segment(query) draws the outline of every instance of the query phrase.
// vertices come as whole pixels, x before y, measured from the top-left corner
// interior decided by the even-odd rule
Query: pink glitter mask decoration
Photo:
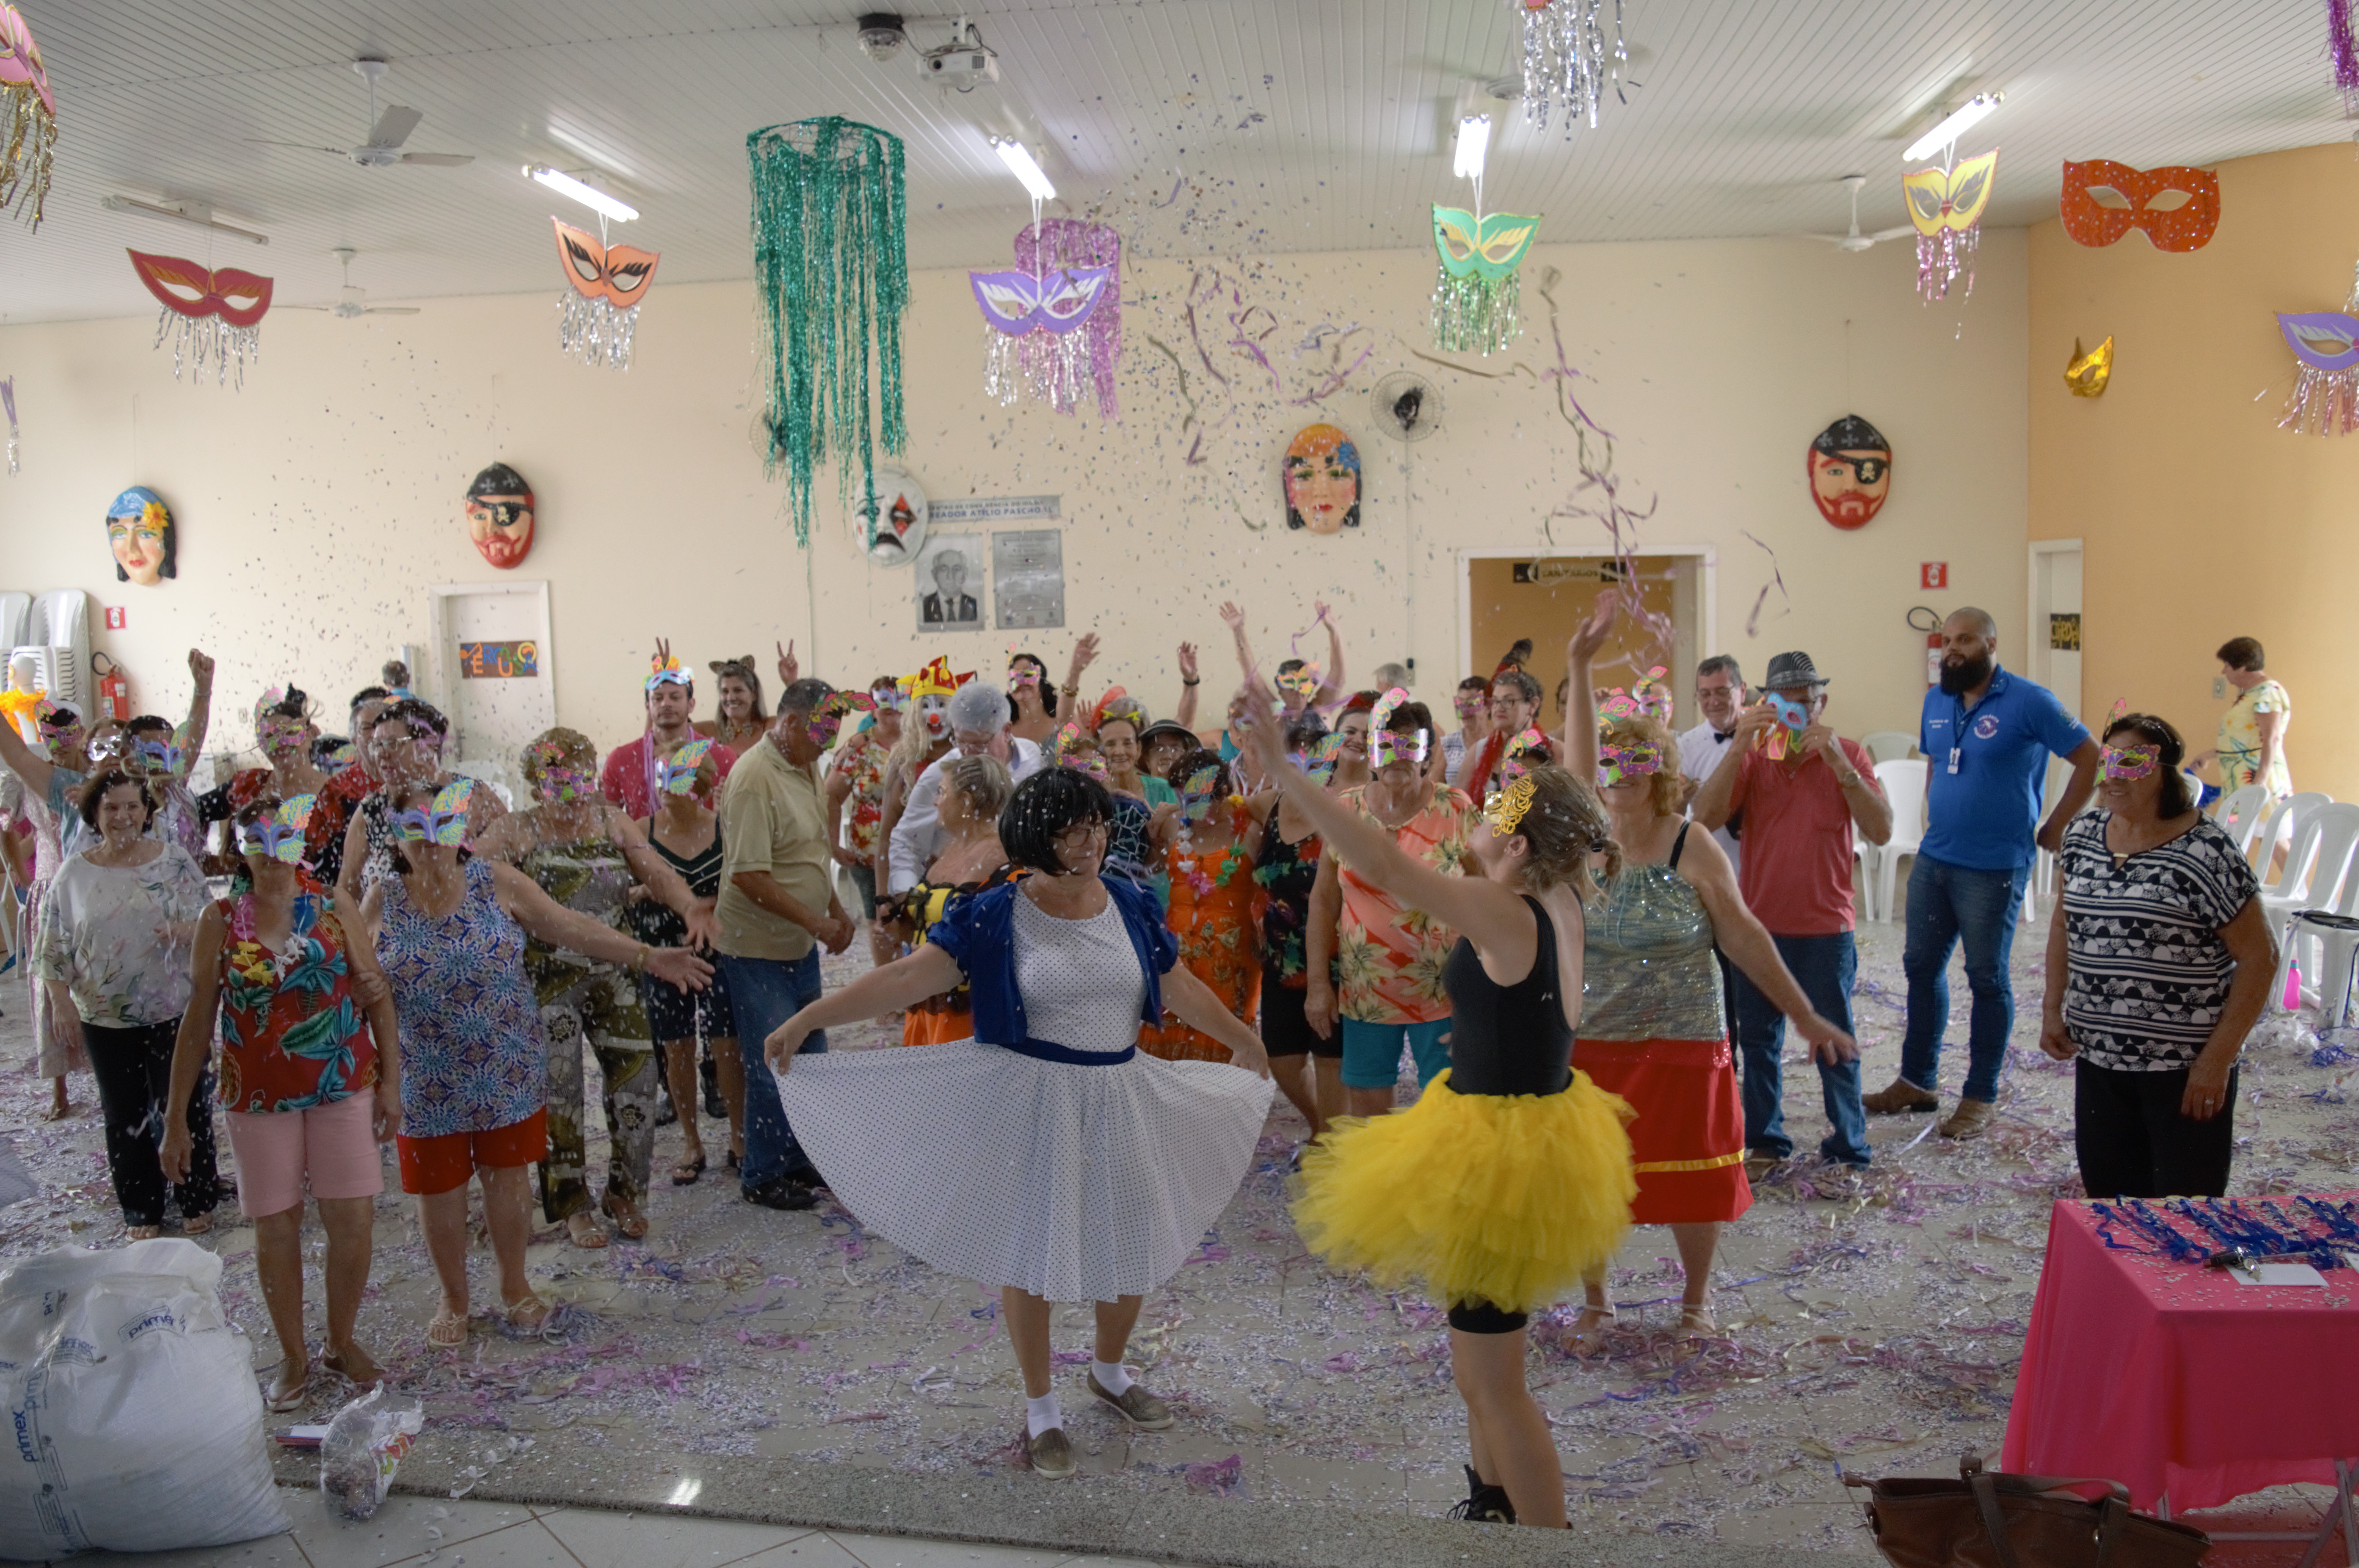
[[[1629,690],[1614,687],[1599,708],[1600,714],[1608,720],[1652,716],[1669,723],[1674,708],[1674,697],[1663,679],[1668,671],[1658,665],[1641,676]]]
[[[1599,775],[1601,787],[1608,787],[1636,781],[1658,773],[1662,768],[1662,755],[1659,749],[1652,745],[1628,747],[1607,745],[1600,752]]]
[[[1430,753],[1430,731],[1420,729],[1407,735],[1387,730],[1371,730],[1372,764],[1379,769],[1397,763],[1424,763]]]
[[[541,768],[537,787],[538,796],[547,803],[568,804],[592,798],[596,793],[593,782],[587,773],[564,763],[549,762]]]
[[[2159,751],[2152,746],[2118,748],[2108,745],[2102,748],[2101,773],[2104,777],[2111,780],[2134,781],[2153,775],[2159,768]]]
[[[1530,772],[1534,766],[1542,765],[1548,761],[1547,738],[1544,732],[1534,727],[1527,729],[1510,740],[1502,755],[1500,769],[1494,776],[1494,783],[1502,785]]]

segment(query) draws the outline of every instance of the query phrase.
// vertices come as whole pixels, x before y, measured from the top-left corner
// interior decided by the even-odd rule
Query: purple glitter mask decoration
[[[1113,272],[1108,267],[1055,269],[1038,278],[1021,271],[970,272],[971,288],[989,326],[1014,338],[1037,330],[1061,334],[1083,327],[1101,301]]]
[[[1661,773],[1663,753],[1653,744],[1630,747],[1608,745],[1601,750],[1599,761],[1600,787],[1607,787],[1635,781]]]
[[[2354,269],[2354,285],[2342,312],[2278,313],[2277,318],[2282,335],[2299,361],[2293,387],[2277,420],[2281,428],[2324,436],[2346,435],[2359,430],[2359,269]]]
[[[462,778],[438,791],[426,810],[408,808],[396,813],[396,825],[404,841],[459,847],[463,841],[468,824],[468,810],[473,787],[473,778]]]
[[[587,773],[564,764],[551,762],[541,770],[537,788],[539,798],[546,802],[564,805],[591,798],[597,793],[593,782]]]
[[[987,324],[985,392],[1007,406],[1024,393],[1066,415],[1074,414],[1086,395],[1093,393],[1101,420],[1118,418],[1115,369],[1121,351],[1120,272],[1121,239],[1113,226],[1069,219],[1049,219],[1023,230],[1016,235],[1012,270],[970,274],[971,287]]]
[[[2101,771],[2104,777],[2114,780],[2133,781],[2153,775],[2159,766],[2159,751],[2152,746],[2124,748],[2106,746],[2102,749]]]
[[[239,827],[239,842],[243,852],[263,855],[290,865],[299,862],[305,848],[305,830],[316,796],[306,794],[283,802],[274,814],[258,817]]]
[[[153,776],[170,776],[178,773],[182,754],[177,746],[166,741],[141,741],[133,748],[132,756],[142,772]]]
[[[2276,318],[2286,341],[2301,361],[2322,371],[2340,372],[2359,364],[2359,319],[2338,312],[2309,312],[2301,313],[2278,313]]]

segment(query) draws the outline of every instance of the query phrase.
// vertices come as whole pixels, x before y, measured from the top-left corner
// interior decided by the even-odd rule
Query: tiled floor
[[[331,1517],[316,1491],[288,1489],[280,1494],[295,1526],[290,1533],[231,1546],[147,1553],[94,1552],[60,1561],[77,1568],[1155,1568],[1143,1561],[853,1533],[670,1515],[656,1517],[573,1508],[534,1509],[518,1505],[390,1497],[371,1520],[353,1525]]]

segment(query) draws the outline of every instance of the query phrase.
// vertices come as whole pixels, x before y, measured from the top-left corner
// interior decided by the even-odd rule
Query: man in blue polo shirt
[[[1928,824],[1908,885],[1904,969],[1908,979],[1908,1017],[1899,1075],[1889,1087],[1864,1098],[1867,1110],[1883,1113],[1939,1109],[1937,1067],[1948,1015],[1947,965],[1962,937],[1972,999],[1968,1072],[1956,1110],[1938,1129],[1945,1138],[1970,1138],[1984,1130],[1992,1118],[2014,1012],[2008,962],[2028,873],[2038,849],[2057,849],[2066,825],[2092,795],[2101,748],[2049,691],[1995,665],[1995,622],[1986,611],[1967,607],[1946,618],[1940,684],[1924,698],[1919,745],[1928,762]],[[2038,817],[2049,754],[2073,763],[2071,779],[2046,824]]]

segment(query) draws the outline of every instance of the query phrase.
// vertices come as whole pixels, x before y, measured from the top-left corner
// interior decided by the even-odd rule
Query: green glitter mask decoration
[[[813,472],[832,456],[838,462],[840,504],[849,507],[853,456],[858,457],[864,495],[873,492],[875,449],[900,455],[906,448],[901,326],[908,297],[903,143],[888,132],[830,115],[765,128],[747,136],[756,277],[764,325],[766,468],[772,475],[785,466],[798,545],[809,546]]]
[[[1505,350],[1521,332],[1518,267],[1537,234],[1538,216],[1495,212],[1479,218],[1464,210],[1435,205],[1432,210],[1435,240],[1440,264],[1431,312],[1437,347],[1447,351],[1473,351],[1484,354]]]

